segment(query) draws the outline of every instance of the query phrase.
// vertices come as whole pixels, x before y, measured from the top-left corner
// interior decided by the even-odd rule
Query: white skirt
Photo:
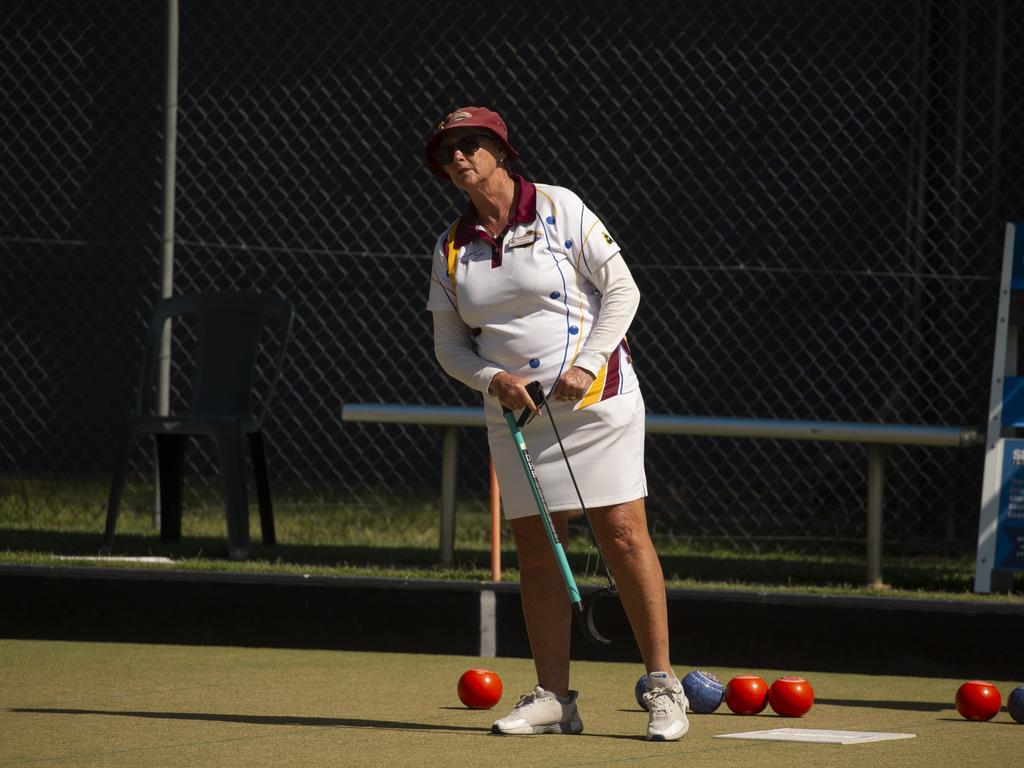
[[[622,503],[647,496],[647,487],[644,466],[645,411],[641,391],[637,388],[575,411],[572,404],[553,400],[548,403],[581,494],[588,509]],[[500,489],[505,519],[510,519],[539,514],[519,453],[496,399],[485,397],[489,445]],[[521,430],[538,478],[547,509],[551,512],[580,509],[580,503],[546,411],[542,412]]]

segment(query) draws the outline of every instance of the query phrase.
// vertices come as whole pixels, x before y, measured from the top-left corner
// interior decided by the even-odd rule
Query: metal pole
[[[457,427],[445,427],[443,434],[440,533],[440,562],[444,565],[451,565],[454,557],[456,482],[458,446]]]
[[[868,446],[868,488],[867,537],[867,584],[873,588],[881,588],[885,586],[882,575],[882,530],[885,478],[885,460],[889,450],[887,446],[873,444]]]
[[[1003,480],[1002,476],[1003,400],[1006,378],[1017,374],[1018,329],[1011,321],[1011,294],[1017,239],[1024,236],[1024,228],[1011,222],[1006,222],[1005,229],[1000,291],[997,311],[985,448],[986,454],[980,503],[974,591],[978,593],[988,593],[993,589],[992,577],[995,560],[998,522],[999,498]]]
[[[501,580],[500,521],[500,491],[493,463],[493,459],[489,454],[489,507],[491,530],[491,568],[492,580],[496,582]]]
[[[166,0],[166,58],[164,116],[164,135],[163,216],[160,293],[161,298],[169,298],[173,292],[175,216],[177,118],[178,96],[179,10],[179,0]],[[171,357],[171,324],[168,320],[163,330],[159,356],[157,384],[157,413],[166,416],[169,412],[169,386]],[[153,522],[154,528],[159,529],[161,516],[159,470],[155,474],[155,492]]]

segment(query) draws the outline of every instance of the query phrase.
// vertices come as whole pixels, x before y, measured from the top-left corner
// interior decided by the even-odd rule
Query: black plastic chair
[[[179,296],[160,301],[155,308],[144,349],[137,408],[124,433],[111,486],[102,553],[110,555],[133,442],[142,434],[156,435],[161,511],[161,541],[180,541],[185,443],[189,436],[210,436],[216,441],[223,483],[229,554],[232,559],[246,559],[249,540],[248,509],[244,442],[249,441],[258,500],[263,544],[275,544],[273,514],[265,459],[262,426],[270,398],[281,375],[282,362],[291,337],[294,314],[293,306],[282,298],[246,293],[213,293]],[[153,383],[160,352],[163,329],[168,320],[181,315],[195,315],[195,351],[190,403],[178,414],[155,416]],[[260,351],[271,348],[270,383],[255,407],[254,384]],[[276,349],[265,341],[277,341]]]

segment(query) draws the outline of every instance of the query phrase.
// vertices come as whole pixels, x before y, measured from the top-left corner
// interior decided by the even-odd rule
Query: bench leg
[[[868,445],[868,487],[867,510],[867,583],[869,587],[880,588],[885,587],[882,573],[882,537],[885,479],[885,461],[890,449],[888,445]]]
[[[440,562],[444,565],[452,565],[454,558],[455,520],[456,485],[458,446],[458,436],[456,427],[450,426],[444,428],[443,436],[440,529]]]

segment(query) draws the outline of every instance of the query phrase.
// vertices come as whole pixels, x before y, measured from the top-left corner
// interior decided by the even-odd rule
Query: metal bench
[[[882,544],[882,521],[885,481],[885,459],[892,446],[974,447],[983,445],[984,437],[980,429],[966,427],[759,419],[649,414],[646,418],[646,432],[652,434],[739,438],[842,442],[864,444],[868,449],[867,536],[867,584],[876,587],[883,586],[881,562]],[[346,422],[383,423],[443,427],[440,529],[440,560],[444,565],[452,562],[454,550],[456,475],[459,427],[485,427],[484,408],[392,404],[386,403],[347,403],[342,406],[342,420]]]

